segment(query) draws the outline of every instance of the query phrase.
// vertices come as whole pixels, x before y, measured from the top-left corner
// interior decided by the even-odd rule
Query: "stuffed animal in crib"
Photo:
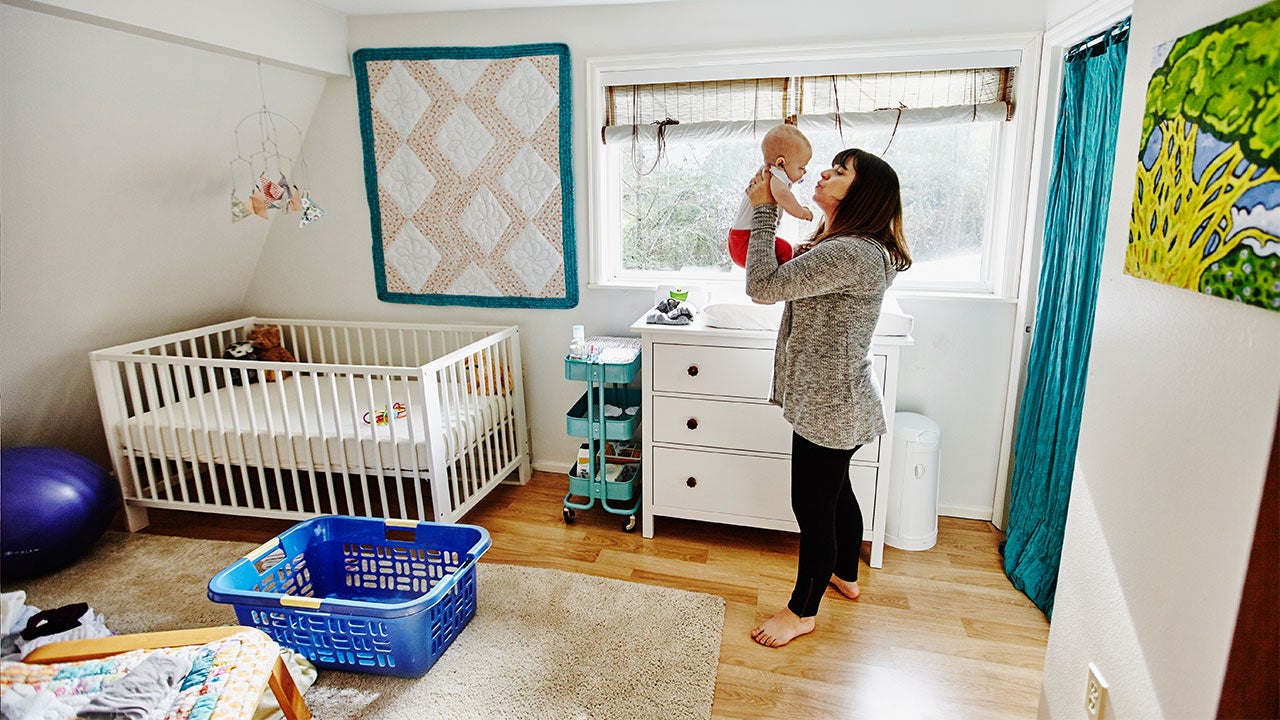
[[[468,392],[486,395],[501,394],[506,395],[514,385],[510,372],[505,366],[496,366],[493,356],[483,357],[478,353],[464,360]]]
[[[241,341],[227,346],[222,353],[223,359],[244,360],[258,360],[253,344],[247,341]],[[235,385],[240,385],[244,382],[240,368],[232,368],[229,372],[230,380]],[[248,369],[244,374],[248,383],[256,383],[258,378],[256,369]]]
[[[285,348],[281,344],[281,332],[279,326],[261,326],[253,328],[249,332],[248,337],[259,360],[274,362],[296,362],[296,358]],[[264,370],[264,380],[271,383],[278,378],[275,370]],[[284,380],[292,374],[288,371],[280,371],[279,380]]]

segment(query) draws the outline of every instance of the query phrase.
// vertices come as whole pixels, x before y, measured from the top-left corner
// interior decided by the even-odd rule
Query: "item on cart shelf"
[[[606,461],[610,463],[638,463],[641,458],[641,448],[639,443],[632,441],[609,441],[605,442]]]
[[[605,347],[598,352],[599,362],[606,364],[629,364],[637,357],[640,351],[639,348],[625,347]]]
[[[573,335],[568,355],[569,358],[575,360],[584,360],[588,357],[589,347],[585,339],[584,325],[574,325],[572,331]]]

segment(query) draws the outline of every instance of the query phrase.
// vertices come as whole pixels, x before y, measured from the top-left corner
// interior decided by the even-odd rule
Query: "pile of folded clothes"
[[[689,303],[672,298],[668,298],[661,301],[647,313],[645,319],[647,324],[685,325],[693,322],[695,310]]]

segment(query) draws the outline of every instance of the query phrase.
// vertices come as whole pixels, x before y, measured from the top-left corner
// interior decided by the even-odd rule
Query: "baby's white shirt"
[[[752,224],[753,206],[749,197],[744,190],[737,214],[731,228],[737,230],[751,230]],[[789,178],[784,170],[775,166],[768,166],[773,177],[784,183],[789,188],[793,185],[793,181]]]

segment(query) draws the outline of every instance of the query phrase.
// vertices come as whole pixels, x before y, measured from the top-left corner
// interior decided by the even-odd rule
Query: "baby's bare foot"
[[[842,594],[852,600],[856,600],[860,594],[860,590],[857,581],[850,582],[843,580],[833,574],[829,582]]]
[[[815,617],[801,618],[785,608],[756,628],[752,630],[751,636],[757,643],[770,647],[781,647],[797,637],[812,632],[815,627]]]

